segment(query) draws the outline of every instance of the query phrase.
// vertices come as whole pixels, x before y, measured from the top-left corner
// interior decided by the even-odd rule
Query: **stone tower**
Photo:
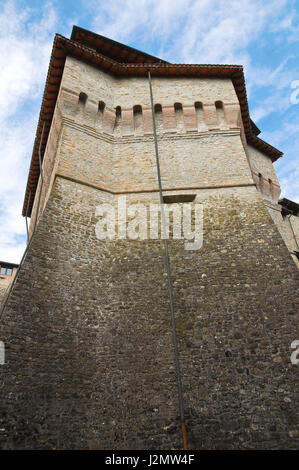
[[[291,363],[292,342],[298,338],[298,271],[266,205],[278,208],[279,184],[272,163],[283,154],[258,137],[259,130],[250,119],[242,67],[234,65],[178,65],[169,63],[75,26],[71,38],[55,37],[29,174],[23,213],[31,217],[29,245],[2,314],[0,326],[0,339],[5,345],[5,364],[0,366],[0,443],[2,448],[33,449],[181,449],[181,438],[163,242],[159,239],[135,240],[117,237],[101,241],[96,235],[97,207],[104,202],[116,206],[120,196],[126,196],[128,204],[159,203],[150,100],[147,72],[151,71],[164,195],[184,206],[184,198],[203,205],[203,244],[201,250],[184,250],[184,240],[169,240],[169,247],[188,445],[192,449],[298,449],[298,365]],[[40,173],[39,157],[42,161],[43,178]]]

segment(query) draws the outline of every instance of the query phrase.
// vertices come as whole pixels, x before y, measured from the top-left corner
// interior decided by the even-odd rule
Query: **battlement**
[[[291,345],[298,336],[297,296],[298,274],[281,235],[288,237],[286,230],[297,231],[298,226],[287,214],[284,219],[275,204],[280,188],[272,163],[282,153],[257,137],[258,129],[250,124],[242,66],[177,65],[157,63],[157,59],[84,30],[75,29],[71,40],[56,36],[53,50],[27,187],[24,209],[35,229],[1,319],[1,341],[5,342],[6,361],[0,372],[0,448],[10,449],[181,449],[181,430],[170,316],[164,242],[159,238],[127,237],[117,230],[118,237],[99,237],[97,228],[107,203],[116,208],[123,197],[127,202],[126,221],[112,218],[112,225],[130,224],[134,230],[139,222],[132,214],[134,207],[158,203],[159,195],[151,105],[147,69],[151,66],[155,120],[157,124],[159,156],[164,202],[186,204],[200,205],[202,217],[199,232],[202,245],[194,250],[185,249],[185,239],[170,238],[168,244],[188,446],[192,449],[298,449],[297,366],[290,361]],[[284,201],[284,211],[290,210],[290,202]],[[266,204],[274,206],[270,215]]]
[[[67,57],[49,136],[43,159],[44,181],[41,199],[41,215],[56,175],[62,176],[112,193],[157,190],[157,182],[153,142],[153,123],[148,81],[146,77],[116,77],[72,57]],[[198,188],[254,184],[240,137],[243,131],[239,101],[231,79],[211,77],[195,78],[154,78],[153,82],[155,120],[162,160],[161,164],[165,189]],[[35,198],[32,215],[34,221],[37,198]]]
[[[62,90],[59,101],[62,112],[73,118],[77,122],[92,127],[97,130],[117,137],[140,136],[153,134],[152,112],[150,107],[139,104],[123,107],[119,105],[113,107],[101,99],[90,98],[86,92],[82,91],[78,93]],[[238,104],[232,103],[224,103],[220,99],[213,103],[196,101],[192,104],[185,104],[178,102],[162,105],[157,102],[154,106],[157,134],[185,133],[194,133],[218,130],[240,129],[240,108]]]

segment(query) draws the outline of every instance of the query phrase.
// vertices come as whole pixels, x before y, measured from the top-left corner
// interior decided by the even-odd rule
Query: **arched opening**
[[[220,126],[225,126],[226,124],[225,116],[224,111],[223,102],[221,101],[216,101],[215,103],[216,111],[218,122]]]
[[[161,104],[158,104],[158,103],[154,105],[155,119],[157,133],[158,131],[159,133],[163,131],[163,117],[162,108]]]
[[[117,117],[121,117],[121,106],[117,106],[116,109],[116,115]]]
[[[203,110],[203,106],[202,102],[195,102],[194,105],[196,114],[197,122],[197,127],[198,129],[206,127],[205,126],[204,115]]]
[[[103,101],[99,101],[98,104],[98,123],[101,127],[103,124],[104,113],[105,107],[105,103]]]
[[[103,101],[99,101],[98,106],[98,112],[101,114],[105,113],[104,112],[105,107],[105,103]]]
[[[259,183],[258,181],[258,186],[261,192],[263,192],[264,185],[264,181],[263,177],[261,173],[258,173]]]
[[[271,196],[272,198],[274,195],[274,188],[273,181],[269,178],[268,180],[269,184],[269,188]]]
[[[121,106],[117,106],[115,109],[115,113],[116,115],[114,127],[114,132],[119,133],[120,133],[121,119]]]
[[[174,104],[174,108],[176,119],[177,129],[180,131],[184,130],[184,123],[183,112],[183,108],[181,103],[176,103]]]
[[[87,97],[88,98],[86,93],[82,92],[80,92],[78,102],[79,106],[80,106],[84,107],[87,101]]]
[[[143,129],[142,112],[142,107],[139,105],[135,105],[133,108],[134,129],[134,131],[137,133],[142,133]]]

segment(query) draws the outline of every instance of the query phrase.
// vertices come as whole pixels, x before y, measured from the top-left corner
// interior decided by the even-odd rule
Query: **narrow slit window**
[[[259,181],[259,185],[261,189],[263,186],[263,178],[261,173],[259,173],[258,175]]]
[[[83,105],[84,107],[87,101],[87,96],[84,92],[80,92],[79,97],[78,104],[83,107]]]
[[[136,105],[133,107],[134,125],[134,130],[137,132],[142,132],[143,123],[142,120],[142,108],[140,105]]]
[[[98,104],[98,122],[100,126],[103,126],[104,113],[105,107],[105,103],[103,101],[99,101]]]
[[[198,129],[206,126],[205,125],[203,110],[203,106],[202,102],[196,102],[194,103],[196,115],[197,121],[197,125]]]
[[[181,132],[184,128],[183,108],[181,103],[175,103],[174,106],[175,113],[177,126],[178,130],[181,130]]]
[[[99,101],[98,106],[98,112],[101,114],[105,113],[104,112],[105,107],[105,103],[103,101]]]
[[[116,114],[115,120],[114,131],[119,131],[121,122],[121,106],[117,106],[115,110],[115,116]]]
[[[269,178],[268,180],[269,184],[270,193],[273,198],[274,190],[273,181]]]
[[[221,125],[226,125],[226,122],[224,113],[223,102],[221,101],[216,101],[215,104],[217,116],[218,122]]]
[[[157,132],[162,132],[163,128],[163,119],[162,108],[161,104],[155,104],[154,108],[155,116],[156,128]]]

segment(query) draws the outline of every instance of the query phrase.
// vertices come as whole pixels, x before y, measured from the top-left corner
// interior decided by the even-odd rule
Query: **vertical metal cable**
[[[153,124],[153,128],[155,148],[156,163],[160,198],[161,214],[163,233],[165,253],[165,261],[167,273],[170,307],[172,331],[174,351],[177,383],[178,396],[181,427],[183,443],[183,449],[187,451],[187,440],[185,423],[184,410],[183,397],[181,373],[180,366],[178,344],[176,329],[176,324],[175,320],[174,307],[173,292],[171,276],[170,263],[168,248],[168,242],[166,236],[166,226],[163,197],[159,157],[154,109],[151,76],[149,69],[148,71],[148,76]]]
[[[290,219],[293,214],[294,213],[291,213],[287,216],[289,223],[293,236],[294,239],[297,247],[298,252],[299,250],[298,242],[296,236],[296,235],[294,231],[293,226],[291,222],[291,219]]]
[[[29,242],[29,237],[28,220],[28,214],[29,204],[31,200],[31,191],[30,189],[27,203],[25,219],[26,225],[27,241],[27,245]]]

